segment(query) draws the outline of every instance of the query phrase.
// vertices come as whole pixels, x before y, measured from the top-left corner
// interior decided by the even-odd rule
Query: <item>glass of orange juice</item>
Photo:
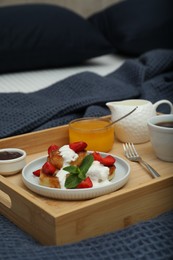
[[[108,152],[111,150],[114,143],[114,126],[109,126],[107,125],[111,122],[109,119],[93,117],[90,117],[86,118],[81,118],[74,120],[69,123],[69,139],[70,143],[78,141],[83,141],[87,143],[88,144],[87,149],[87,150],[104,152]]]

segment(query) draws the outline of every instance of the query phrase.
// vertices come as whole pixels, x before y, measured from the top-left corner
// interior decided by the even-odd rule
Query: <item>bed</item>
[[[58,68],[43,70],[31,71],[15,73],[10,73],[4,74],[0,76],[0,93],[20,92],[24,93],[28,93],[40,90],[68,77],[82,72],[88,71],[96,73],[102,76],[105,76],[120,67],[123,63],[125,59],[123,56],[119,55],[112,54],[109,54],[94,58],[93,58],[86,62],[82,65],[78,65],[74,67]]]
[[[0,1],[0,33],[3,40],[0,44],[0,138],[5,138],[67,124],[71,120],[79,117],[90,116],[105,116],[111,113],[104,104],[109,101],[136,98],[148,99],[152,102],[162,99],[167,99],[173,103],[173,42],[171,37],[173,33],[172,20],[173,1],[169,0],[154,0],[145,4],[145,0],[118,1],[114,0],[104,1],[91,0],[83,1],[78,0],[70,1],[19,1]],[[170,242],[173,237],[173,212],[171,211],[149,221],[143,222],[116,232],[70,245],[58,247],[50,247],[42,246],[11,223],[4,217],[0,215],[0,237],[2,237],[0,252],[1,259],[22,259],[25,254],[25,259],[42,259],[47,256],[59,259],[115,259],[171,259],[173,252]],[[161,107],[160,112],[167,112],[167,107]],[[104,248],[101,256],[97,248]],[[144,240],[141,244],[141,236],[144,236]],[[158,244],[162,249],[161,253]]]

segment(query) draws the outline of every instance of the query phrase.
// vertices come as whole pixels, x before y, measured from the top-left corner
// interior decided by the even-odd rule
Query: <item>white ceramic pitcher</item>
[[[166,104],[169,105],[170,109],[170,113],[173,113],[173,105],[170,101],[166,100],[161,100],[153,104],[150,101],[141,99],[130,99],[132,100],[127,100],[115,102],[109,102],[105,104],[109,107],[109,108],[111,112],[111,117],[112,121],[116,120],[126,114],[132,110],[137,106],[137,109],[131,114],[127,117],[121,120],[115,124],[115,134],[118,139],[122,142],[144,143],[148,141],[149,141],[149,133],[148,129],[147,124],[148,119],[156,115],[158,106],[162,104]]]

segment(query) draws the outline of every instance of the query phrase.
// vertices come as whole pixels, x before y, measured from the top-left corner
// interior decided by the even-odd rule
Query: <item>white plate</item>
[[[65,189],[51,188],[39,185],[39,178],[33,175],[33,171],[34,171],[41,168],[44,163],[46,162],[47,156],[44,156],[33,161],[28,164],[23,168],[22,173],[22,179],[25,185],[31,190],[40,195],[42,195],[46,197],[57,199],[70,200],[78,200],[89,199],[93,198],[110,193],[119,189],[124,186],[127,182],[129,177],[130,171],[130,167],[128,163],[126,161],[119,157],[111,155],[116,159],[115,166],[116,164],[116,169],[114,178],[109,182],[111,183],[104,186],[85,189]],[[109,154],[103,153],[99,153],[103,156],[105,156]]]

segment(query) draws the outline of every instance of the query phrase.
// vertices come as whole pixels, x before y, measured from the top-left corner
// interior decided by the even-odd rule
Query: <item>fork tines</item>
[[[138,156],[138,154],[135,148],[133,143],[127,143],[123,144],[123,146],[125,154],[127,157],[132,156]]]

